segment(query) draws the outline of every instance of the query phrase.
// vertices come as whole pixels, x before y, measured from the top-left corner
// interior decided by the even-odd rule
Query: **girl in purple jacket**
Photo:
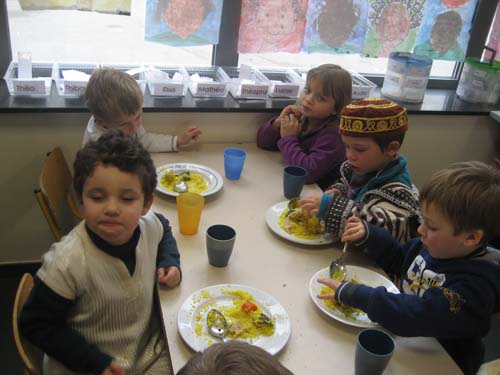
[[[340,176],[339,171],[340,164],[345,160],[345,148],[341,140],[338,129],[338,116],[344,106],[350,103],[352,92],[352,80],[349,72],[337,65],[331,64],[325,64],[310,70],[307,75],[306,84],[295,105],[290,105],[284,108],[279,116],[272,118],[259,128],[257,135],[257,145],[261,148],[269,150],[279,150],[289,165],[297,165],[308,169],[307,184],[316,183],[322,188],[326,188]]]

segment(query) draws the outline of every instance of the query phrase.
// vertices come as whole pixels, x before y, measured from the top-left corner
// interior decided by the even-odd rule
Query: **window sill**
[[[265,112],[274,113],[278,112],[287,105],[296,103],[293,99],[242,100],[235,100],[230,94],[225,98],[193,98],[188,90],[187,96],[180,98],[160,98],[151,96],[146,92],[143,105],[144,112]],[[47,97],[37,98],[10,96],[5,81],[0,80],[0,113],[15,113],[38,112],[44,113],[71,112],[88,112],[83,98],[65,98],[58,95],[53,83],[51,95]],[[405,106],[410,114],[449,115],[488,115],[490,111],[500,110],[500,103],[493,105],[468,103],[458,98],[454,90],[436,89],[428,89],[422,103],[417,104],[399,103]],[[375,92],[374,97],[381,97],[379,87]]]

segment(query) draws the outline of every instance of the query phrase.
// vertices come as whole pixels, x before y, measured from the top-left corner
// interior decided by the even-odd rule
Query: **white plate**
[[[203,196],[211,195],[219,191],[223,186],[223,180],[220,174],[216,171],[208,167],[202,165],[189,163],[174,163],[163,165],[157,168],[157,174],[158,182],[156,188],[159,191],[167,195],[174,196],[180,195],[179,193],[169,190],[160,183],[162,177],[168,170],[172,170],[176,174],[188,171],[202,175],[209,188],[200,194]]]
[[[276,204],[268,209],[266,213],[266,222],[270,229],[278,235],[286,239],[296,243],[310,245],[321,245],[328,244],[333,242],[333,238],[331,234],[322,234],[313,239],[309,239],[301,238],[287,232],[279,226],[278,221],[282,213],[287,207],[289,201],[285,201]]]
[[[314,303],[327,315],[339,321],[352,326],[361,327],[373,327],[377,325],[376,323],[372,322],[364,312],[351,317],[348,317],[339,310],[334,310],[327,306],[324,301],[317,297],[324,285],[320,284],[316,281],[318,277],[329,277],[328,271],[328,267],[319,271],[311,278],[309,286],[310,295]],[[347,269],[347,278],[352,278],[354,275],[359,281],[362,284],[373,287],[384,286],[388,292],[399,294],[400,293],[397,287],[386,277],[374,271],[361,267],[346,265]]]
[[[216,308],[219,306],[232,306],[234,297],[221,291],[225,290],[242,290],[251,294],[262,309],[264,313],[275,320],[275,333],[271,336],[262,336],[252,339],[251,343],[264,349],[273,355],[277,353],[284,347],[288,340],[291,332],[290,321],[287,313],[281,304],[272,296],[258,289],[242,285],[232,284],[220,284],[201,289],[194,293],[185,300],[178,313],[177,318],[177,322],[179,333],[188,346],[197,351],[201,351],[213,344],[221,341],[209,335],[206,326],[206,315],[211,308]],[[202,330],[200,337],[195,331],[196,323],[201,323]],[[196,319],[198,312],[201,312],[201,319]]]

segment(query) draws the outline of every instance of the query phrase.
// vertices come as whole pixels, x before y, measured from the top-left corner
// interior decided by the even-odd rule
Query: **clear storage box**
[[[32,63],[32,78],[18,78],[18,63],[12,60],[4,76],[10,95],[17,96],[44,97],[50,95],[52,82],[53,68],[53,63]]]
[[[297,98],[305,83],[305,79],[302,79],[296,72],[291,69],[285,68],[259,68],[258,71],[264,75],[269,81],[269,96],[272,97]]]
[[[79,97],[83,94],[91,74],[98,68],[98,64],[72,63],[56,63],[54,65],[53,74],[53,78],[56,84],[57,91],[60,96],[69,97]],[[70,74],[68,79],[68,74],[64,77],[64,72],[67,72],[68,70]]]
[[[456,92],[460,99],[473,103],[487,103],[493,105],[497,103],[500,90],[500,64],[495,61],[488,63],[479,61],[478,59],[472,58],[465,58],[464,67],[458,84]]]
[[[189,80],[189,76],[186,70],[181,66],[156,66],[147,68],[144,73],[149,91],[150,95],[152,96],[165,97],[163,96],[172,97],[176,97],[185,96],[187,89]]]
[[[232,96],[237,99],[267,99],[269,88],[269,80],[257,70],[253,68],[222,67],[222,68],[229,78],[229,90]]]
[[[228,76],[221,67],[209,66],[211,67],[185,67],[186,70],[190,78],[189,81],[188,86],[191,93],[194,97],[226,97],[228,93],[229,80]]]
[[[124,71],[133,76],[136,80],[144,96],[147,83],[145,77],[144,72],[144,68],[142,65],[122,64],[111,64],[105,63],[107,64],[101,64],[100,68],[111,68]]]
[[[377,85],[372,82],[358,73],[351,71],[352,85],[352,99],[355,100],[367,98],[372,97],[375,89],[376,89]]]

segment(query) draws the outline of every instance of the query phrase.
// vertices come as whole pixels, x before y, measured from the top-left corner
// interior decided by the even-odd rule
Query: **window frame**
[[[241,9],[241,0],[224,0],[223,4],[220,33],[219,44],[213,46],[211,63],[215,66],[238,66],[239,55],[237,51],[239,24]],[[472,23],[470,40],[466,54],[466,56],[471,57],[481,58],[498,2],[489,0],[479,0]],[[6,0],[0,0],[0,72],[3,76],[12,58],[9,26]],[[453,74],[451,78],[436,78],[430,77],[427,88],[448,89],[452,90],[456,89],[463,67],[463,62],[456,62]],[[376,74],[363,74],[378,86],[383,84],[384,75]]]

